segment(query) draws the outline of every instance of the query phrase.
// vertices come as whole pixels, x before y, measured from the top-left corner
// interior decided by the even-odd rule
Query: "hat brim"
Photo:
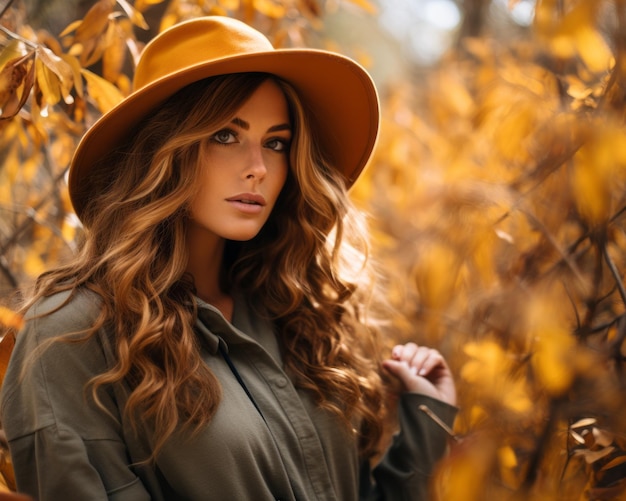
[[[82,138],[73,157],[69,173],[69,189],[71,201],[78,216],[83,212],[89,196],[85,186],[90,170],[96,161],[121,144],[150,111],[185,86],[208,77],[233,73],[250,72],[263,72],[273,74],[290,83],[297,91],[307,109],[312,113],[315,128],[323,151],[328,154],[335,167],[343,174],[348,188],[353,184],[365,166],[375,145],[379,124],[379,103],[376,88],[366,71],[349,58],[334,53],[312,49],[283,49],[231,56],[196,65],[166,76],[154,81],[130,95],[94,123]]]

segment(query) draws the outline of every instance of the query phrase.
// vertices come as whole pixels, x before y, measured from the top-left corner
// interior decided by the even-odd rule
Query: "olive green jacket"
[[[89,391],[85,391],[86,381],[112,367],[116,360],[111,333],[103,328],[84,343],[55,342],[34,357],[35,349],[49,339],[90,327],[99,312],[99,301],[94,293],[81,292],[60,308],[47,316],[39,316],[62,305],[67,296],[61,293],[41,301],[29,312],[25,329],[19,334],[2,388],[0,410],[2,423],[8,439],[19,491],[41,501],[71,499],[90,501],[102,500],[249,500],[350,501],[360,499],[427,500],[427,482],[435,462],[446,452],[446,435],[416,408],[424,402],[450,425],[457,409],[419,394],[404,394],[400,401],[401,430],[382,461],[371,473],[360,462],[354,436],[333,414],[317,408],[307,393],[296,389],[283,369],[272,325],[252,313],[243,301],[236,302],[232,325],[215,308],[200,301],[196,330],[201,340],[202,357],[222,384],[223,399],[211,423],[191,438],[180,431],[169,438],[154,464],[138,464],[149,456],[151,448],[147,429],[135,433],[123,411],[130,390],[122,384],[106,387],[99,394],[107,412],[96,406]],[[231,359],[235,372],[229,366],[226,359]],[[236,378],[235,371],[244,382],[243,386]],[[229,354],[224,358],[220,345]]]

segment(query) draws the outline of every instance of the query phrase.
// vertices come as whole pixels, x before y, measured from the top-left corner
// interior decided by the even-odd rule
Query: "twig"
[[[626,290],[623,283],[617,267],[608,253],[607,246],[602,242],[602,253],[607,264],[615,280],[623,302],[626,306]]]
[[[13,32],[5,27],[1,25],[0,26],[0,31],[4,32],[9,37],[22,42],[26,45],[30,47],[31,49],[36,50],[38,46],[36,44],[29,40]],[[2,15],[1,13],[0,16]]]
[[[4,255],[11,246],[15,244],[23,232],[35,221],[27,214],[27,218],[23,220],[19,227],[15,228],[10,237],[0,245],[0,256]],[[41,198],[37,204],[31,208],[32,212],[36,213],[43,205],[49,201],[50,197],[56,189],[58,191],[57,185],[64,177],[66,173],[65,169],[53,180],[53,187]]]
[[[559,245],[553,236],[541,221],[536,217],[527,208],[520,207],[518,210],[528,218],[530,222],[536,226],[559,254],[561,258],[560,262],[564,262],[568,266],[580,283],[585,284],[585,279],[573,260],[568,255]]]
[[[0,11],[0,19],[12,4],[14,0],[8,0],[6,4],[4,5]]]
[[[19,285],[17,280],[13,273],[11,272],[10,268],[7,263],[6,257],[0,254],[0,269],[9,282],[11,287],[15,288]]]
[[[525,493],[529,493],[536,481],[539,470],[539,465],[544,458],[544,454],[548,448],[549,440],[548,440],[558,421],[556,414],[559,413],[559,403],[552,399],[550,406],[550,410],[547,421],[537,441],[537,447],[529,459],[528,464],[527,472],[523,481],[520,487],[521,492]]]

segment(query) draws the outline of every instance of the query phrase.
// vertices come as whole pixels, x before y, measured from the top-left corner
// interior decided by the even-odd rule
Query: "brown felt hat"
[[[86,133],[80,142],[72,160],[69,173],[69,192],[76,213],[80,218],[89,201],[89,182],[90,171],[97,160],[121,144],[149,112],[186,85],[208,77],[232,73],[249,72],[264,72],[276,75],[292,85],[314,117],[314,126],[324,151],[344,176],[348,187],[354,183],[370,157],[377,137],[379,125],[379,105],[377,91],[371,78],[363,68],[351,59],[336,53],[312,49],[275,49],[264,35],[242,22],[228,17],[210,16],[182,22],[162,32],[147,44],[136,67],[132,93],[98,120]]]

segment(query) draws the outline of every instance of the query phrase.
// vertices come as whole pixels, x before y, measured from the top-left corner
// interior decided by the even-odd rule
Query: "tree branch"
[[[626,289],[624,285],[618,270],[615,264],[609,254],[606,244],[603,242],[600,243],[602,251],[603,256],[614,278],[621,297],[623,303],[626,305]]]

